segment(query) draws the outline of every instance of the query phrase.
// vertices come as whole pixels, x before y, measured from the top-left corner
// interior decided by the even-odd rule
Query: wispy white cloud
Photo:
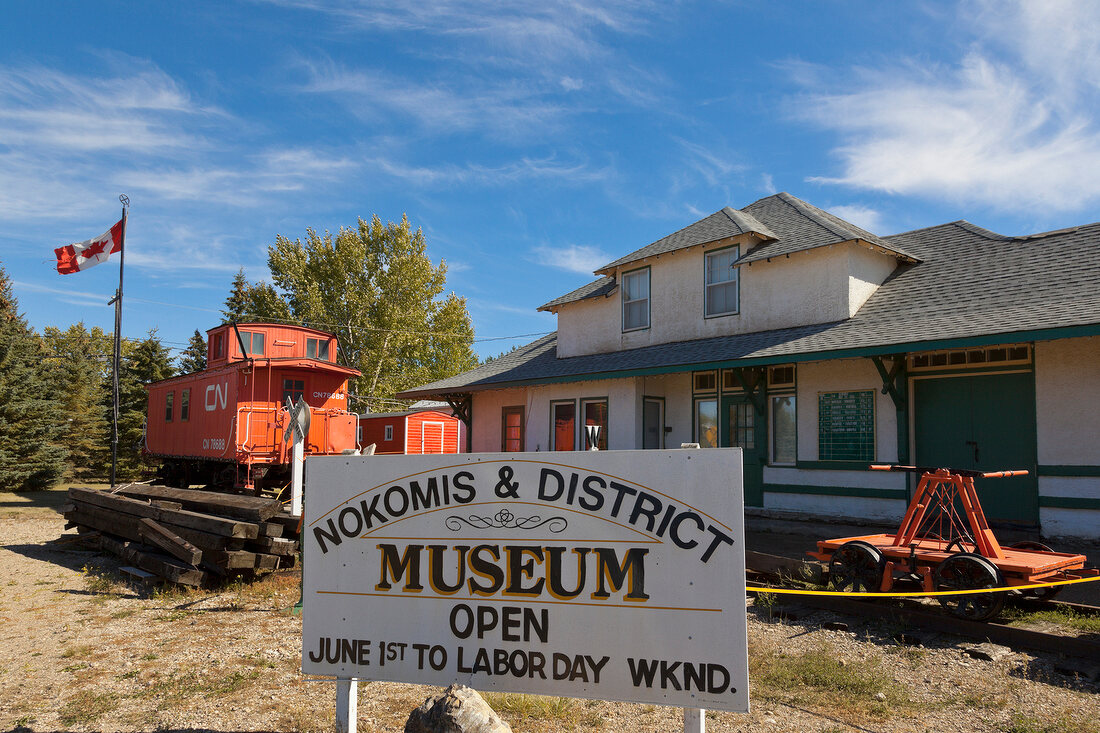
[[[685,159],[685,163],[694,173],[694,177],[700,178],[712,186],[730,186],[730,176],[746,171],[747,166],[733,159],[734,155],[726,150],[702,145],[683,139],[675,140],[688,154]]]
[[[665,5],[647,0],[621,0],[592,4],[570,0],[548,0],[535,4],[506,2],[502,0],[425,0],[414,3],[398,0],[267,0],[272,4],[310,10],[335,18],[334,28],[351,32],[361,31],[426,34],[442,39],[457,39],[480,49],[478,57],[481,61],[515,64],[520,63],[538,67],[567,60],[584,62],[606,55],[609,50],[600,34],[637,34],[659,23]]]
[[[954,64],[930,67],[913,61],[893,67],[856,72],[849,89],[804,97],[799,114],[823,127],[840,132],[844,142],[834,151],[842,163],[840,175],[814,177],[815,181],[867,189],[988,205],[1005,210],[1039,205],[1053,211],[1076,211],[1100,201],[1100,128],[1095,114],[1100,102],[1100,4],[1057,0],[1041,3],[982,1],[963,4],[959,19],[961,26],[976,28],[976,35]]]
[[[364,165],[387,175],[423,186],[452,186],[458,184],[475,184],[489,186],[503,185],[523,180],[553,179],[570,183],[584,183],[605,180],[613,173],[610,167],[593,167],[584,161],[564,162],[551,157],[542,159],[524,158],[497,166],[489,166],[474,164],[461,165],[451,164],[432,166],[420,166],[382,157],[364,160]]]
[[[467,303],[472,313],[485,312],[497,312],[523,316],[535,320],[545,320],[553,322],[554,316],[533,310],[542,303],[518,304],[487,300],[468,296]]]
[[[143,68],[126,77],[78,78],[44,67],[0,69],[0,138],[8,145],[29,145],[79,151],[125,150],[129,153],[194,147],[202,142],[199,138],[182,130],[175,121],[179,116],[224,114],[218,110],[197,105],[175,81],[156,68]]]
[[[20,68],[0,67],[0,221],[12,237],[55,239],[57,244],[84,239],[111,222],[104,219],[117,213],[116,192],[127,192],[133,201],[135,214],[128,232],[127,265],[148,269],[151,278],[170,261],[174,270],[227,272],[263,259],[263,251],[244,248],[226,232],[225,219],[209,220],[209,210],[276,208],[282,197],[315,188],[347,174],[358,165],[346,152],[277,144],[265,147],[252,138],[257,126],[248,124],[248,134],[243,133],[240,119],[193,96],[183,85],[149,63],[127,58],[128,64],[105,64],[122,70],[70,74],[40,66]],[[193,224],[196,207],[208,212],[199,228]]]
[[[854,204],[854,205],[827,206],[829,212],[874,234],[881,234],[884,221],[880,211],[863,205]]]
[[[262,205],[267,199],[266,194],[302,190],[309,183],[344,172],[359,165],[345,156],[324,154],[313,150],[294,148],[279,148],[237,158],[234,165],[218,165],[212,160],[204,160],[185,168],[145,168],[128,171],[120,174],[128,187],[144,191],[164,200],[215,200],[234,205],[253,206]]]
[[[597,247],[572,244],[560,246],[539,246],[532,249],[533,260],[539,264],[575,273],[590,275],[598,268],[613,259]]]
[[[57,288],[25,281],[13,280],[12,284],[17,293],[22,292],[28,292],[56,295],[64,298],[66,303],[84,306],[106,305],[108,300],[113,297],[113,293],[98,293],[75,290],[71,288]]]
[[[571,122],[587,114],[639,107],[668,110],[661,100],[669,85],[661,76],[630,61],[617,42],[625,36],[637,36],[657,30],[666,6],[648,1],[592,4],[570,0],[551,0],[533,5],[471,0],[428,0],[422,3],[295,0],[271,0],[278,5],[310,10],[333,19],[329,32],[374,38],[386,34],[403,35],[402,54],[416,60],[417,73],[394,73],[397,64],[364,66],[342,64],[322,56],[298,58],[297,64],[306,77],[296,90],[305,94],[326,95],[358,117],[378,125],[397,125],[403,132],[441,136],[470,133],[504,142],[571,135]]]

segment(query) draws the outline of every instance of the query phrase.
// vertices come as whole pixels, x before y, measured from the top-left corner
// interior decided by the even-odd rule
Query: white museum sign
[[[317,457],[306,462],[304,548],[303,673],[437,685],[460,683],[485,691],[505,691],[748,712],[748,692],[741,450],[737,449]]]

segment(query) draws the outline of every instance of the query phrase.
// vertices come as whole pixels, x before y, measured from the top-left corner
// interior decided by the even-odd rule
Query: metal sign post
[[[337,733],[356,733],[357,721],[357,705],[358,691],[357,687],[358,679],[338,678],[337,682],[336,697],[335,726]]]

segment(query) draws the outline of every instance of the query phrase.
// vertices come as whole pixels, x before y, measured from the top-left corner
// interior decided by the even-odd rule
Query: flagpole
[[[113,303],[115,307],[114,334],[114,347],[112,377],[112,404],[113,408],[111,441],[112,447],[112,460],[110,472],[110,484],[113,491],[116,484],[118,437],[120,365],[121,355],[121,333],[125,237],[129,199],[124,194],[119,196],[122,206],[122,226],[120,236],[120,255],[119,284],[115,296],[109,304]]]

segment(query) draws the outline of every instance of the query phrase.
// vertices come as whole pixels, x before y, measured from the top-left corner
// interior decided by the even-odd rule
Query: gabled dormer
[[[601,278],[539,308],[558,315],[558,357],[606,352],[703,338],[841,321],[851,317],[898,266],[915,264],[918,260],[867,231],[783,192],[760,200],[739,211],[728,207],[595,270]]]
[[[290,358],[305,358],[328,362],[336,362],[337,340],[333,334],[305,327],[275,324],[253,323],[223,324],[207,331],[208,339],[207,363],[210,368],[249,358],[275,359]]]

